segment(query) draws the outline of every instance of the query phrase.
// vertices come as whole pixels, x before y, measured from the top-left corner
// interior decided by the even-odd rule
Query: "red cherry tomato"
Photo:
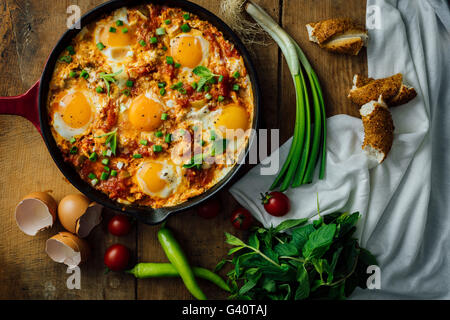
[[[263,194],[261,194],[262,198],[262,202],[266,211],[271,215],[278,217],[283,216],[289,212],[290,208],[290,201],[288,197],[284,193],[275,191],[274,192]]]
[[[128,248],[120,244],[114,244],[107,249],[104,256],[104,263],[110,270],[115,271],[119,271],[123,270],[128,266],[130,258],[130,252]]]
[[[123,236],[127,235],[130,231],[131,227],[131,224],[128,218],[123,215],[117,215],[110,219],[110,220],[108,224],[108,229],[111,234],[117,236]]]
[[[220,212],[221,205],[219,199],[215,198],[202,203],[197,209],[197,214],[201,217],[207,219],[213,218],[217,216]]]
[[[236,229],[242,230],[246,230],[251,226],[253,222],[253,218],[250,213],[247,209],[241,207],[237,209],[232,213],[231,218],[231,222]]]

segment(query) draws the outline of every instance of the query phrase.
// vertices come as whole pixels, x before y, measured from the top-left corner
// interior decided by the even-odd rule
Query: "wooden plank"
[[[0,267],[0,298],[19,299],[35,298],[40,299],[112,299],[135,298],[135,280],[129,277],[112,273],[104,276],[103,256],[106,246],[118,241],[107,233],[104,224],[96,228],[88,238],[92,251],[91,259],[81,267],[81,290],[67,290],[66,281],[69,276],[65,267],[50,260],[44,252],[45,241],[62,229],[59,223],[50,230],[41,232],[35,237],[26,236],[16,227],[13,215],[15,205],[27,193],[40,190],[53,190],[54,197],[59,201],[65,194],[77,192],[64,178],[52,160],[41,137],[32,125],[22,118],[13,116],[0,116],[0,169],[3,173],[0,177],[0,189],[2,193],[0,200]],[[0,66],[0,95],[15,95],[24,91],[38,79],[49,54],[54,45],[66,28],[66,8],[72,1],[23,1],[1,0],[0,5],[2,25],[0,31],[3,40],[0,44],[1,61]],[[136,235],[134,233],[119,241],[134,249]],[[84,1],[79,4],[83,12],[103,1]]]
[[[297,42],[301,47],[318,75],[324,94],[324,98],[327,110],[327,116],[343,113],[359,117],[358,110],[350,103],[346,97],[352,85],[352,78],[355,73],[367,74],[366,55],[365,48],[357,57],[340,55],[327,52],[308,40],[305,24],[310,22],[339,17],[349,17],[365,25],[365,1],[331,0],[311,0],[293,1],[283,0],[282,17],[283,27]],[[291,136],[294,128],[295,106],[294,86],[285,60],[282,65],[282,85],[280,111],[283,115],[283,119],[280,123],[282,142]]]
[[[174,231],[177,238],[187,253],[192,264],[212,269],[221,258],[225,256],[229,248],[224,242],[224,231],[230,232],[241,235],[233,229],[229,220],[232,210],[239,206],[225,189],[220,195],[223,208],[219,217],[211,220],[206,220],[199,217],[192,211],[182,213],[170,218],[168,224]],[[253,52],[256,67],[260,76],[263,95],[262,100],[263,119],[266,126],[273,129],[276,125],[277,92],[278,52],[276,45],[264,47],[255,47]],[[138,299],[191,299],[192,297],[183,286],[181,280],[165,279],[144,279],[137,282]],[[138,239],[138,257],[140,261],[168,262],[158,242],[156,234],[158,227],[139,225]],[[218,299],[228,297],[224,292],[204,280],[200,282],[208,298]],[[278,20],[279,0],[258,1]],[[219,10],[218,5],[219,1],[195,0],[194,2],[200,4],[217,15]]]

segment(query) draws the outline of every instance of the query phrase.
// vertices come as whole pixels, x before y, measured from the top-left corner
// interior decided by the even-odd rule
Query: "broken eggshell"
[[[57,204],[53,197],[46,192],[34,192],[25,196],[17,205],[15,211],[15,216],[16,222],[20,230],[26,234],[32,236],[36,235],[40,231],[52,226],[56,219]]]
[[[77,235],[82,238],[86,237],[91,231],[91,230],[101,222],[101,214],[103,207],[95,202],[91,202],[87,197],[81,194],[71,194],[63,198],[58,205],[58,217],[63,227],[68,231]]]
[[[69,268],[73,268],[77,266],[88,258],[90,251],[89,247],[86,241],[68,232],[61,232],[46,241],[46,245],[45,250],[49,257],[56,262],[66,264]]]

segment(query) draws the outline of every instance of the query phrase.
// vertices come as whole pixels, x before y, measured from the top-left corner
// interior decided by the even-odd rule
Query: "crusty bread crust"
[[[383,155],[383,156],[376,160],[380,163],[383,162],[392,147],[394,136],[394,126],[391,113],[387,106],[381,102],[373,102],[373,108],[372,112],[366,115],[362,115],[362,119],[364,130],[364,141],[362,147],[363,150],[371,152],[374,149]]]
[[[386,78],[376,80],[371,78],[367,78],[361,75],[355,75],[354,80],[354,86],[350,91],[348,97],[351,101],[360,106],[364,105],[370,101],[377,100],[381,96],[388,106],[394,106],[407,103],[417,95],[416,91],[412,88],[405,86],[403,83],[402,73],[397,74]]]

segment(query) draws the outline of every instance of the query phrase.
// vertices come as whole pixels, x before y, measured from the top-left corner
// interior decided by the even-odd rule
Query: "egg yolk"
[[[128,25],[124,24],[122,26],[118,26],[114,24],[104,27],[100,32],[100,41],[107,47],[123,47],[132,45],[136,42],[134,38],[134,33]],[[110,31],[115,30],[115,33]]]
[[[240,129],[246,130],[248,125],[248,116],[247,112],[244,108],[239,106],[235,104],[230,104],[224,108],[222,112],[218,117],[216,124],[217,128],[224,127],[227,129],[234,130]]]
[[[61,100],[60,105],[60,113],[63,120],[69,127],[74,128],[81,128],[89,122],[91,118],[91,107],[86,97],[83,93],[79,92],[74,92],[65,95]]]
[[[159,103],[149,98],[144,95],[139,95],[131,104],[129,110],[129,120],[133,127],[136,129],[144,131],[149,131],[153,130],[157,128],[161,125],[162,105]]]
[[[166,181],[160,178],[160,173],[163,169],[163,165],[159,163],[149,162],[145,162],[142,166],[138,173],[139,178],[139,185],[142,190],[147,190],[152,193],[158,193],[166,187]]]
[[[194,68],[200,64],[202,60],[203,56],[202,47],[201,43],[197,37],[186,35],[188,36],[183,36],[177,37],[172,41],[170,49],[170,53],[174,60],[179,63],[183,66],[190,68]]]

